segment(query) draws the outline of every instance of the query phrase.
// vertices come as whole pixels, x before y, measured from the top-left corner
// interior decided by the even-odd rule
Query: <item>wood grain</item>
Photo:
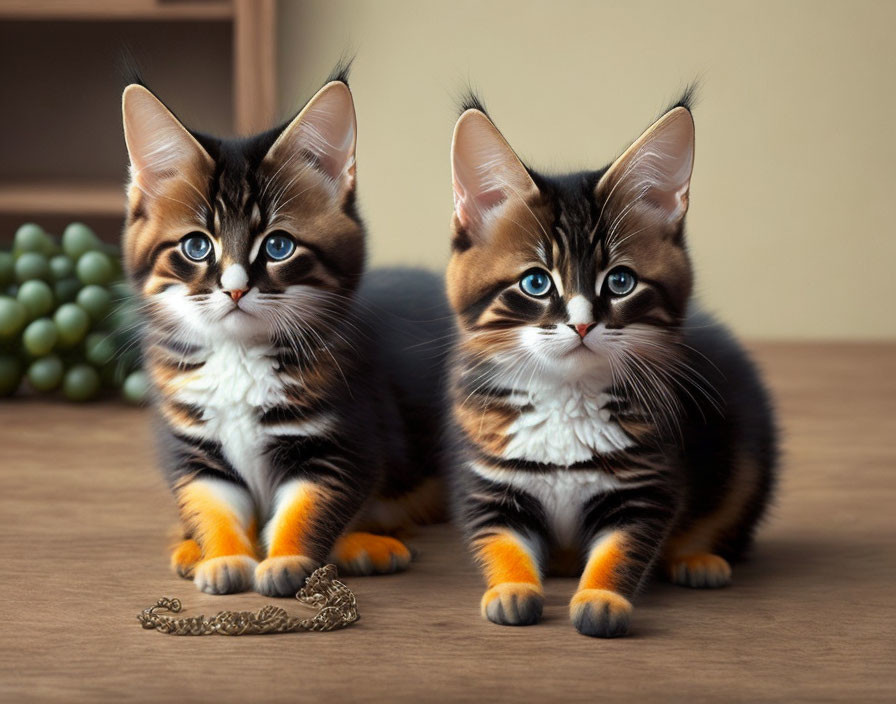
[[[233,16],[233,3],[229,0],[1,0],[0,5],[0,19],[23,20],[84,20],[103,21],[126,20],[227,20]]]
[[[238,134],[245,135],[271,128],[274,124],[276,108],[276,8],[274,0],[235,0],[234,47],[234,112],[235,128]]]
[[[785,433],[786,456],[779,500],[751,561],[736,568],[732,587],[708,593],[655,584],[637,603],[632,637],[609,642],[576,635],[565,615],[574,579],[548,579],[544,623],[530,628],[504,628],[481,621],[478,612],[481,581],[448,525],[428,528],[411,541],[420,556],[407,574],[347,580],[358,596],[362,620],[343,632],[236,638],[177,638],[140,630],[134,614],[163,594],[183,598],[188,614],[257,607],[270,601],[252,593],[218,598],[201,594],[167,571],[166,535],[175,518],[172,504],[153,465],[146,412],[107,403],[80,407],[22,399],[0,402],[0,565],[0,701],[477,701],[858,701],[891,700],[896,684],[896,649],[893,645],[896,505],[896,345],[768,344],[756,347],[777,396]]]

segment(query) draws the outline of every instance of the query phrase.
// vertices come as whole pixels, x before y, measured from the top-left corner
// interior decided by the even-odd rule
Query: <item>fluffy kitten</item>
[[[129,85],[123,96],[124,129],[132,168],[124,246],[127,271],[145,306],[144,358],[154,386],[162,464],[180,511],[184,538],[173,550],[172,567],[203,591],[218,594],[254,588],[265,595],[293,595],[310,570],[331,559],[343,570],[367,575],[405,569],[412,555],[396,538],[361,531],[397,529],[410,521],[436,517],[440,505],[437,446],[433,439],[443,375],[439,355],[426,351],[426,343],[444,332],[412,319],[444,320],[449,311],[439,309],[440,281],[418,272],[380,272],[359,288],[365,256],[365,233],[355,206],[355,112],[344,74],[324,86],[291,123],[246,139],[224,140],[188,131],[143,85]],[[426,361],[407,357],[413,349]]]
[[[499,624],[524,625],[538,621],[543,605],[542,577],[550,569],[582,575],[569,609],[573,624],[584,635],[611,637],[627,633],[634,596],[658,560],[674,583],[695,587],[719,587],[730,582],[730,562],[744,552],[769,499],[776,457],[774,421],[768,397],[747,354],[719,323],[689,309],[693,276],[683,232],[694,153],[694,128],[686,94],[613,163],[602,170],[547,176],[526,168],[474,99],[456,124],[452,150],[455,209],[447,289],[461,331],[453,378],[453,412],[461,454],[456,471],[457,510],[488,585],[481,603],[482,615]]]

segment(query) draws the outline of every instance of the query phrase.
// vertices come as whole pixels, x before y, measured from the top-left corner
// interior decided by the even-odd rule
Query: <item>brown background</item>
[[[688,226],[701,298],[745,335],[755,338],[896,338],[896,283],[891,264],[896,258],[896,230],[892,211],[895,151],[896,3],[877,0],[338,0],[281,0],[278,27],[281,108],[286,112],[317,87],[342,51],[358,52],[352,85],[359,116],[358,169],[360,205],[370,224],[374,262],[422,263],[440,269],[446,260],[452,199],[448,154],[458,95],[469,82],[480,89],[498,126],[523,158],[542,169],[600,168],[621,152],[688,83],[698,77],[702,85],[696,109],[696,158]]]

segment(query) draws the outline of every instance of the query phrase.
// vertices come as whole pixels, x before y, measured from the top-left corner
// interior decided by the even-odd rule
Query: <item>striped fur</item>
[[[458,518],[488,583],[481,610],[486,618],[501,624],[522,625],[537,622],[543,602],[542,578],[550,571],[580,574],[579,588],[570,605],[571,620],[584,635],[611,637],[627,633],[633,598],[658,563],[675,582],[692,586],[721,586],[730,578],[730,562],[745,551],[770,496],[776,452],[774,422],[766,392],[746,354],[718,323],[691,309],[692,272],[683,233],[693,155],[693,124],[686,97],[664,115],[615,162],[603,170],[548,177],[524,166],[475,100],[457,123],[453,147],[455,210],[447,289],[461,331],[453,366],[453,418],[458,449],[454,484]]]
[[[439,449],[430,427],[437,426],[443,361],[428,345],[445,333],[407,309],[400,297],[409,296],[421,306],[444,306],[440,281],[417,272],[378,272],[362,283],[365,243],[364,227],[355,209],[354,107],[343,77],[326,85],[290,124],[243,140],[223,140],[189,132],[145,87],[133,85],[124,92],[124,122],[131,162],[128,217],[124,235],[125,264],[145,311],[144,359],[154,387],[161,461],[182,516],[183,536],[171,556],[174,569],[206,592],[221,593],[253,588],[270,595],[293,595],[311,569],[330,558],[344,570],[369,574],[406,568],[410,553],[398,540],[355,529],[396,530],[439,516]],[[389,287],[402,278],[409,283],[399,295]],[[395,339],[402,340],[402,351],[389,353]]]

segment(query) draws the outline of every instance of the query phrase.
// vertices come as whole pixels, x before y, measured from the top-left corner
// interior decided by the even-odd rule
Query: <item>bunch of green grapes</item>
[[[59,243],[38,225],[29,223],[21,226],[16,232],[11,251],[0,250],[0,397],[14,394],[25,385],[38,392],[60,392],[71,401],[85,401],[98,397],[105,387],[119,389],[126,400],[135,403],[143,401],[147,392],[146,375],[140,368],[140,356],[136,338],[139,322],[131,290],[123,281],[118,247],[103,242],[85,224],[73,223],[67,226]]]

